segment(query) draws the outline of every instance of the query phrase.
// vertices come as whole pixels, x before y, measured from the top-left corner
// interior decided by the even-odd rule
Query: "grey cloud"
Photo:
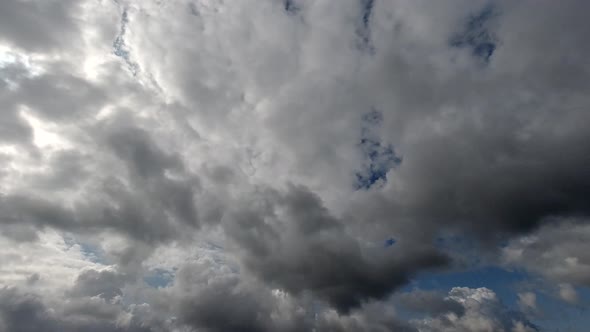
[[[352,310],[350,314],[341,314],[327,307],[315,305],[306,297],[292,296],[282,291],[275,289],[271,291],[268,287],[230,270],[226,266],[204,262],[188,264],[179,270],[172,292],[181,295],[171,297],[178,301],[174,306],[179,306],[177,326],[191,326],[203,331],[225,331],[229,330],[252,331],[311,331],[334,332],[371,331],[418,331],[413,327],[398,317],[392,307],[382,302],[368,303]]]
[[[270,331],[271,329],[267,326],[269,318],[267,315],[270,310],[264,307],[265,303],[260,301],[255,294],[244,293],[237,291],[230,285],[221,285],[217,288],[203,290],[197,296],[199,297],[185,299],[181,305],[180,317],[185,324],[206,329],[206,331],[217,332],[233,330],[238,330],[252,332]]]
[[[428,58],[432,47],[430,35],[424,36],[425,50],[417,46],[404,54],[406,40],[416,36],[402,29],[397,40],[382,38],[373,58],[358,60],[365,65],[354,79],[347,80],[337,87],[319,85],[313,80],[294,91],[313,98],[311,105],[296,95],[277,103],[277,108],[290,110],[274,114],[268,125],[275,130],[284,147],[299,157],[296,162],[302,174],[320,174],[334,183],[345,179],[333,177],[344,160],[338,152],[346,144],[353,147],[350,134],[360,130],[350,124],[373,106],[383,112],[387,137],[404,157],[402,164],[387,175],[390,185],[381,195],[367,196],[350,209],[360,215],[359,220],[385,219],[379,229],[407,234],[414,228],[435,232],[442,228],[453,228],[470,231],[484,238],[496,238],[505,234],[529,232],[551,216],[586,215],[590,212],[586,203],[589,185],[587,149],[587,131],[578,126],[588,117],[585,111],[587,101],[582,92],[588,82],[580,80],[576,87],[562,92],[569,97],[562,99],[561,93],[542,92],[562,88],[549,76],[539,76],[553,66],[541,66],[543,51],[531,55],[530,64],[524,62],[518,73],[504,72],[511,50],[523,48],[511,39],[502,44],[490,59],[489,68],[471,67],[453,67],[452,56],[441,49],[440,62]],[[500,42],[509,35],[498,26],[513,24],[516,16],[522,18],[527,15],[522,7],[517,9],[501,2],[495,28]],[[460,22],[471,14],[450,6],[442,11]],[[423,24],[436,28],[436,23],[445,23],[435,11],[441,8],[422,8],[436,20]],[[579,72],[586,73],[588,65],[585,61],[574,61],[569,64],[578,67]],[[579,10],[575,5],[559,7],[559,13]],[[540,10],[547,20],[552,20],[550,6]],[[315,99],[316,95],[338,96],[329,100]],[[367,82],[367,89],[353,85],[355,81]],[[548,28],[535,20],[537,31]],[[521,77],[539,77],[535,84]],[[564,57],[568,51],[566,47],[558,49]],[[393,7],[393,4],[380,4],[376,8]],[[559,29],[553,20],[550,28]],[[555,47],[543,43],[555,53]],[[571,34],[583,36],[572,29]],[[480,10],[473,5],[473,12]],[[375,203],[375,196],[382,204]]]
[[[420,0],[362,1],[197,1],[25,1],[0,2],[0,50],[18,53],[20,59],[0,65],[1,144],[0,229],[24,247],[32,246],[46,230],[94,240],[111,267],[79,271],[75,285],[60,297],[40,288],[38,296],[5,289],[0,297],[3,322],[9,331],[40,329],[65,331],[170,330],[174,328],[192,330],[301,331],[475,330],[473,320],[508,330],[532,328],[521,315],[509,313],[487,290],[456,289],[450,296],[421,292],[406,294],[399,299],[406,308],[432,315],[430,319],[412,327],[387,310],[386,298],[423,270],[451,267],[451,260],[433,242],[440,234],[456,232],[491,252],[506,241],[505,260],[562,284],[562,298],[574,302],[575,285],[588,285],[588,260],[585,253],[590,187],[588,114],[589,62],[587,1],[494,1],[457,0],[433,3]],[[149,260],[165,260],[171,257],[151,257],[168,245],[187,253],[212,236],[240,272],[203,273],[223,267],[190,265],[200,258],[188,257],[169,286],[155,291],[142,283]],[[374,109],[384,115],[375,141],[402,159],[372,157],[388,151],[363,149],[363,116]],[[18,112],[24,108],[66,143],[44,148],[34,147],[40,136]],[[380,171],[381,186],[354,186],[355,172]],[[22,285],[36,289],[51,275],[40,272],[38,282]],[[581,222],[552,225],[555,220],[576,216]],[[471,24],[491,7],[494,18]],[[384,249],[381,242],[394,237],[396,244]],[[473,297],[488,295],[479,307]],[[124,71],[129,64],[142,70]]]
[[[453,313],[458,316],[462,316],[466,309],[457,301],[438,291],[433,291],[413,290],[415,291],[400,294],[397,298],[403,308],[413,311],[427,314],[433,316],[448,313]]]
[[[0,140],[12,143],[22,143],[26,144],[32,137],[32,131],[30,127],[23,118],[19,116],[18,110],[17,106],[12,99],[12,89],[17,82],[27,75],[28,71],[22,63],[18,62],[14,63],[0,64],[0,88],[3,90],[0,93],[0,100],[3,106],[3,116],[0,122]]]
[[[419,270],[442,268],[449,263],[447,258],[432,248],[416,244],[412,247],[401,248],[397,251],[365,252],[356,239],[348,234],[342,222],[331,216],[317,196],[302,187],[290,186],[287,192],[267,192],[253,201],[261,206],[259,210],[237,215],[225,222],[224,227],[229,235],[237,241],[246,265],[254,274],[269,282],[296,294],[309,291],[328,302],[343,313],[371,299],[381,299],[403,284]]]
[[[19,0],[15,1],[5,1],[0,4],[0,38],[29,51],[39,51],[56,50],[76,40],[78,29],[77,23],[75,17],[81,3],[76,1],[26,1]]]
[[[0,331],[9,331],[30,332],[42,330],[51,331],[58,331],[58,327],[55,321],[54,322],[47,310],[37,297],[32,295],[20,294],[14,289],[4,288],[0,290]]]
[[[69,303],[70,308],[61,309],[49,307],[36,295],[22,292],[14,288],[1,288],[0,293],[0,331],[12,332],[55,331],[73,332],[82,330],[96,332],[119,331],[147,332],[151,330],[138,326],[118,327],[113,318],[120,312],[114,308],[102,307],[86,302]]]
[[[308,330],[310,322],[306,320],[305,313],[298,313],[301,309],[286,303],[281,303],[281,298],[272,295],[269,289],[241,279],[239,275],[227,270],[227,267],[220,267],[212,262],[202,262],[195,264],[187,264],[178,272],[173,291],[178,292],[178,296],[174,297],[177,301],[175,305],[177,309],[180,326],[184,325],[211,332],[232,330],[249,331],[289,331]]]
[[[89,270],[81,273],[78,277],[71,291],[72,296],[99,296],[108,301],[112,300],[115,297],[123,294],[121,289],[129,278],[126,276],[116,272],[110,271],[103,271]]]

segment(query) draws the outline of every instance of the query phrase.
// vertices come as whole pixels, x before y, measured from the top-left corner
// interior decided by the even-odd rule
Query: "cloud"
[[[590,228],[583,223],[570,220],[561,220],[545,226],[530,235],[513,240],[503,250],[504,261],[508,264],[523,266],[530,271],[544,276],[556,283],[573,284],[581,286],[586,286],[590,284],[590,258],[587,254],[586,248],[590,234]]]
[[[75,14],[79,9],[80,3],[73,1],[60,2],[56,1],[47,2],[31,1],[17,1],[2,4],[0,10],[2,13],[2,33],[0,37],[4,40],[30,51],[44,51],[58,49],[67,45],[66,40],[70,42],[77,37],[78,28],[75,18]]]
[[[417,244],[407,245],[402,249],[403,255],[397,251],[368,252],[352,237],[347,233],[342,222],[330,215],[319,198],[305,188],[291,186],[286,193],[274,192],[266,192],[249,206],[264,205],[266,210],[264,214],[240,210],[240,214],[228,220],[225,226],[226,232],[239,243],[240,252],[247,268],[264,280],[297,294],[309,290],[341,311],[347,311],[370,299],[383,299],[396,288],[404,284],[416,272],[423,269],[444,267],[448,262],[448,258],[428,246]]]
[[[447,296],[438,291],[406,293],[397,301],[395,293],[412,279],[459,265],[456,256],[435,243],[444,233],[467,239],[473,256],[503,255],[501,263],[521,267],[561,285],[557,292],[567,302],[579,301],[575,286],[588,286],[589,274],[585,247],[590,188],[588,113],[589,63],[587,1],[520,1],[451,0],[434,4],[423,0],[318,0],[168,1],[108,0],[90,1],[19,0],[0,3],[0,221],[0,302],[1,330],[96,331],[303,331],[374,331],[430,329],[500,329],[524,331],[533,327],[520,315],[510,314],[491,290],[456,288]],[[396,303],[415,313],[431,315],[418,328],[395,311]],[[533,308],[536,302],[532,294],[521,294],[521,305]]]
[[[449,293],[447,299],[461,304],[464,309],[464,313],[460,315],[453,312],[443,313],[439,315],[416,322],[420,331],[505,331],[518,332],[525,331],[529,332],[538,331],[537,327],[528,321],[525,315],[520,312],[511,311],[499,300],[494,292],[486,288],[479,288],[475,289],[463,287],[454,287]]]

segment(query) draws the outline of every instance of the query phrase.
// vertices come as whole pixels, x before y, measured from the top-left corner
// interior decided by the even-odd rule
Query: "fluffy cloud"
[[[0,227],[0,330],[97,331],[360,331],[476,329],[526,331],[532,328],[525,319],[507,313],[491,290],[455,288],[448,296],[425,292],[401,297],[403,306],[432,316],[418,327],[402,320],[387,299],[419,273],[452,267],[454,256],[435,242],[446,233],[466,237],[488,254],[509,240],[502,253],[506,263],[522,266],[560,284],[561,298],[573,303],[578,298],[572,285],[588,285],[584,222],[551,224],[565,218],[588,219],[590,186],[588,115],[589,62],[587,2],[449,0],[441,2],[398,0],[253,0],[243,1],[177,0],[173,1],[103,0],[91,1],[19,0],[0,3]],[[521,304],[534,308],[534,298],[522,293]]]
[[[530,235],[513,240],[508,246],[503,249],[503,256],[506,263],[525,267],[529,270],[542,275],[558,283],[586,286],[590,285],[590,257],[587,250],[590,237],[590,228],[583,223],[571,221],[562,221],[546,225]]]
[[[481,332],[488,331],[531,332],[538,331],[537,327],[530,323],[522,313],[509,310],[499,300],[494,292],[486,288],[481,288],[473,289],[462,287],[457,287],[450,291],[446,301],[453,301],[460,304],[465,311],[460,315],[450,311],[443,313],[437,317],[429,318],[417,323],[419,331],[476,331]]]

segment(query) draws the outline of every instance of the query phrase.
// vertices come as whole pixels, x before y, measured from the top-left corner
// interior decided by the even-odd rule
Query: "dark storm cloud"
[[[396,107],[382,107],[385,122],[391,123],[391,135],[397,137],[396,148],[404,157],[403,164],[388,173],[389,189],[381,198],[384,204],[368,213],[380,214],[396,229],[418,225],[422,229],[436,229],[453,228],[476,233],[483,237],[493,237],[499,234],[528,232],[550,217],[589,215],[590,207],[586,198],[590,192],[590,159],[585,151],[590,149],[588,132],[580,126],[589,121],[587,101],[583,91],[589,88],[590,80],[580,78],[588,75],[589,62],[577,57],[583,54],[590,55],[587,48],[575,46],[582,34],[577,28],[570,31],[566,43],[575,50],[575,62],[557,62],[547,67],[543,49],[549,49],[550,57],[565,56],[566,48],[557,51],[543,33],[528,32],[532,40],[518,42],[501,33],[501,45],[490,59],[490,64],[501,73],[497,74],[487,69],[475,69],[467,74],[461,71],[454,72],[445,84],[436,81],[436,70],[421,66],[391,50],[391,55],[384,55],[378,67],[393,66],[402,58],[404,68],[390,74],[402,75],[406,71],[413,74],[399,87],[400,93],[393,93],[398,100],[392,101]],[[516,25],[516,17],[524,14],[524,7],[506,5],[507,14],[502,11],[493,20],[500,20],[494,28],[496,32],[505,32],[504,27]],[[519,63],[518,73],[503,72],[503,66],[511,66],[509,56],[514,49],[538,49],[526,62]],[[547,29],[550,34],[561,30],[560,24],[554,21],[544,26],[535,18],[536,29]],[[548,7],[534,6],[540,16],[550,20],[553,5],[543,3]],[[574,18],[578,9],[572,5],[555,8],[560,18],[570,12]],[[559,72],[569,78],[561,84],[551,72]],[[590,27],[580,19],[581,31]],[[409,221],[400,228],[398,219]],[[398,78],[382,82],[388,86]],[[375,201],[363,203],[375,207]],[[583,7],[582,2],[572,2]],[[487,31],[477,34],[487,36]]]
[[[19,116],[17,106],[12,99],[12,91],[13,85],[27,75],[28,71],[23,64],[18,62],[16,63],[0,65],[0,101],[3,107],[3,115],[0,121],[0,140],[4,142],[17,143],[22,143],[27,144],[32,137],[32,131],[30,127],[23,118]]]
[[[242,211],[224,224],[227,233],[237,241],[241,248],[246,266],[255,274],[269,282],[296,294],[308,291],[329,303],[342,312],[346,312],[371,299],[382,299],[404,283],[418,271],[430,268],[439,268],[448,264],[448,259],[432,248],[418,244],[401,248],[398,250],[366,252],[357,241],[347,233],[342,222],[330,215],[318,197],[303,187],[290,186],[287,192],[267,192],[256,198],[254,204],[261,204],[261,209],[257,212],[252,211],[246,212]]]
[[[51,171],[38,177],[34,181],[38,188],[49,190],[60,190],[78,187],[83,180],[89,176],[88,164],[92,161],[90,157],[79,152],[69,151],[65,151],[61,152],[55,153],[45,160],[48,164]]]
[[[21,195],[5,195],[0,198],[0,204],[2,212],[2,224],[31,224],[41,228],[46,226],[60,228],[69,228],[71,229],[75,227],[75,222],[72,211],[66,209],[59,205],[45,199]]]
[[[372,331],[387,332],[419,332],[414,326],[397,318],[394,312],[387,309],[389,304],[379,303],[365,306],[360,310],[349,316],[340,316],[333,314],[327,314],[317,321],[316,326],[317,331],[334,332]]]
[[[179,327],[183,325],[210,332],[216,332],[236,330],[253,332],[274,331],[295,331],[308,329],[304,315],[293,312],[294,307],[288,307],[285,312],[288,316],[282,317],[280,300],[269,293],[269,289],[261,287],[256,284],[245,282],[235,273],[227,273],[210,262],[205,263],[188,264],[178,271],[173,290],[179,294],[173,297],[175,302],[171,305],[178,314],[178,321]]]
[[[88,331],[93,332],[146,332],[155,330],[131,324],[127,327],[117,326],[113,321],[113,317],[120,313],[117,309],[88,301],[74,301],[58,312],[53,308],[47,306],[38,296],[20,291],[14,288],[0,288],[0,331],[13,332],[33,332],[37,331],[60,332]]]
[[[186,173],[181,160],[173,154],[165,152],[155,144],[151,134],[142,129],[123,125],[115,121],[116,125],[111,123],[91,128],[90,132],[96,135],[96,151],[103,151],[104,155],[72,152],[54,153],[49,160],[50,172],[27,180],[35,183],[35,188],[43,191],[35,193],[22,192],[0,196],[0,205],[3,209],[2,221],[6,224],[34,225],[40,229],[52,227],[64,230],[86,233],[108,228],[120,231],[140,241],[150,242],[167,241],[180,236],[180,228],[185,227],[199,227],[199,219],[194,202],[195,192],[200,188],[197,177]],[[114,155],[121,164],[114,168],[108,173],[102,174],[99,182],[89,188],[84,188],[81,180],[89,174],[88,164],[94,162],[104,156],[110,157]],[[49,192],[56,190],[70,190],[80,188],[86,192],[75,204],[68,206],[54,199]],[[170,172],[177,178],[172,178],[165,173]],[[120,123],[130,119],[119,119]]]
[[[312,304],[309,299],[290,296],[283,292],[271,291],[263,285],[246,281],[237,274],[221,273],[222,268],[215,272],[214,265],[208,264],[189,264],[179,271],[173,290],[182,294],[176,297],[179,315],[178,326],[184,325],[210,332],[234,330],[264,332],[271,331],[284,332],[307,331],[330,332],[375,331],[418,331],[410,325],[398,319],[390,306],[379,303],[366,304],[353,310],[352,315],[342,315],[331,309]]]
[[[143,192],[164,209],[172,214],[177,219],[189,225],[198,226],[198,217],[194,202],[195,190],[199,190],[199,182],[195,175],[186,175],[182,162],[177,156],[167,153],[155,144],[151,135],[142,129],[126,127],[115,129],[107,138],[108,143],[118,157],[126,163],[131,175],[132,180],[134,175],[139,176],[135,182],[138,190]],[[184,179],[174,179],[166,176],[165,171],[173,171]]]
[[[0,290],[0,330],[5,331],[9,331],[30,332],[44,330],[49,332],[54,331],[58,331],[58,324],[54,321],[45,307],[38,298],[33,295],[20,294],[17,290],[9,288],[4,288]]]
[[[203,328],[207,331],[213,332],[217,332],[237,330],[248,332],[256,332],[271,331],[272,329],[268,326],[270,309],[269,307],[263,307],[270,305],[259,300],[255,294],[244,293],[237,291],[230,285],[221,285],[217,288],[207,289],[200,292],[197,297],[187,298],[181,303],[180,318],[185,324],[199,328]]]
[[[404,194],[408,204],[394,207],[415,218],[424,218],[428,220],[446,219],[448,225],[459,224],[462,228],[475,230],[485,234],[491,231],[523,232],[532,229],[546,218],[556,216],[588,215],[590,208],[586,198],[590,192],[590,159],[585,152],[590,148],[590,138],[586,133],[577,131],[557,132],[548,127],[526,130],[524,124],[508,130],[495,127],[494,119],[483,123],[483,130],[463,129],[461,134],[445,135],[433,135],[420,142],[421,149],[405,154],[406,158],[396,175],[413,184]],[[588,117],[576,111],[565,111],[560,113],[561,123]],[[518,137],[525,134],[526,138]]]
[[[81,273],[78,277],[71,291],[72,296],[99,296],[108,301],[112,300],[115,296],[122,296],[122,291],[121,289],[124,285],[127,278],[126,276],[112,271],[103,271],[89,270]]]
[[[0,198],[0,206],[3,210],[2,223],[22,226],[33,225],[39,230],[49,227],[82,233],[87,233],[98,230],[105,230],[110,228],[124,233],[133,238],[147,242],[165,241],[177,235],[178,229],[172,220],[159,210],[155,210],[130,192],[120,183],[115,181],[105,184],[104,192],[107,193],[107,199],[81,203],[72,208],[63,206],[46,198],[20,195],[8,195]]]
[[[118,157],[128,164],[129,169],[140,176],[148,179],[162,176],[164,171],[168,168],[182,169],[182,165],[180,160],[168,154],[156,146],[151,136],[143,129],[131,127],[124,127],[122,128],[116,128],[107,138],[108,143]]]
[[[511,241],[503,250],[503,256],[505,263],[524,267],[532,272],[540,274],[558,283],[562,283],[583,286],[590,286],[590,253],[585,249],[590,238],[590,227],[585,220],[569,220],[554,220],[531,234]],[[575,294],[575,290],[569,286],[573,293]]]

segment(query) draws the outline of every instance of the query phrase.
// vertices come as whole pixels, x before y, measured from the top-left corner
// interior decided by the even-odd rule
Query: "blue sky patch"
[[[372,54],[374,50],[371,41],[371,34],[370,23],[373,11],[375,0],[360,0],[361,12],[360,18],[360,22],[359,26],[357,30],[357,34],[359,38],[359,48]]]
[[[379,133],[379,129],[380,125],[383,120],[383,115],[381,111],[374,110],[362,116],[362,121],[361,136],[359,146],[364,157],[365,161],[362,170],[355,172],[355,189],[361,189],[368,190],[374,185],[379,182],[385,182],[387,179],[387,172],[398,165],[402,162],[402,158],[397,155],[392,145],[382,143]]]
[[[516,306],[517,297],[516,293],[518,284],[529,280],[530,276],[525,272],[521,270],[509,270],[493,266],[480,266],[475,268],[460,271],[441,273],[426,273],[412,281],[408,288],[418,288],[426,290],[442,290],[447,292],[454,287],[464,287],[475,288],[486,287],[493,290],[502,300],[503,302],[512,307]]]
[[[388,248],[389,247],[393,246],[397,241],[394,238],[390,238],[384,241],[384,247]]]
[[[145,283],[154,288],[164,288],[172,284],[174,277],[174,272],[169,270],[161,269],[155,269],[150,271],[148,275],[144,276],[143,280]]]
[[[472,55],[486,63],[490,61],[490,59],[495,51],[497,46],[497,40],[489,26],[491,21],[498,15],[494,7],[488,4],[483,10],[476,14],[469,17],[462,30],[451,38],[450,45],[457,48],[467,48],[471,50]]]
[[[294,0],[284,0],[284,10],[289,14],[293,15],[298,13],[299,12],[301,8],[296,4]]]
[[[126,44],[124,38],[127,28],[129,21],[128,13],[127,9],[124,9],[122,14],[120,31],[113,43],[113,53],[118,57],[122,58],[128,66],[133,75],[136,75],[140,67],[130,59],[130,53]]]

